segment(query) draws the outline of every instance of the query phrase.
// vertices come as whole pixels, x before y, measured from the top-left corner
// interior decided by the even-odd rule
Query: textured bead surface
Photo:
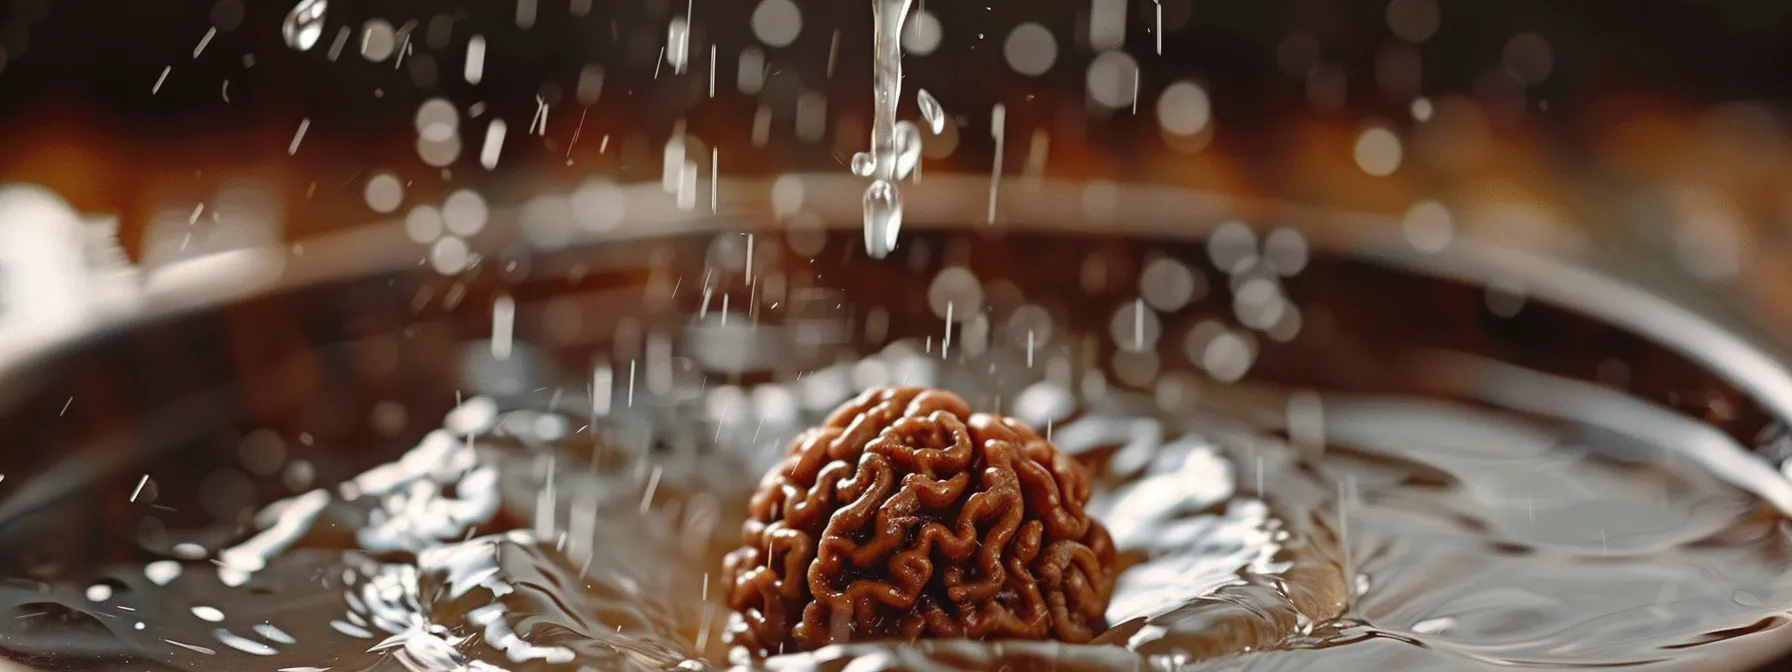
[[[784,458],[766,474],[752,500],[741,547],[727,555],[724,571],[727,602],[735,613],[727,635],[731,643],[761,655],[813,649],[836,642],[933,637],[984,639],[1051,639],[1085,643],[1105,629],[1104,613],[1114,585],[1114,551],[1107,531],[1082,510],[1092,487],[1085,469],[1016,420],[970,411],[963,399],[944,391],[907,387],[873,389],[842,405],[821,426],[796,437]]]

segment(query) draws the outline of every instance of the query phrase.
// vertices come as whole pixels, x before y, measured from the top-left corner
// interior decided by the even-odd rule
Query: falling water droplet
[[[902,222],[902,209],[899,191],[890,181],[876,180],[864,192],[863,207],[867,252],[873,258],[883,258],[894,249]]]
[[[922,140],[918,129],[913,123],[906,121],[896,123],[894,139],[895,161],[894,174],[897,179],[905,178],[911,173],[919,161],[922,149]]]
[[[301,51],[310,50],[319,40],[323,30],[325,14],[328,8],[328,0],[300,0],[285,17],[282,26],[282,33],[284,40],[289,47]]]
[[[939,102],[926,89],[917,89],[917,102],[923,119],[927,122],[932,133],[937,135],[943,132],[945,121],[945,112]]]
[[[674,74],[684,74],[688,60],[689,40],[689,24],[684,17],[676,17],[669,23],[666,51],[667,62],[673,66]]]
[[[851,171],[856,175],[862,177],[871,177],[876,169],[876,159],[870,152],[858,152],[852,157],[851,166]]]

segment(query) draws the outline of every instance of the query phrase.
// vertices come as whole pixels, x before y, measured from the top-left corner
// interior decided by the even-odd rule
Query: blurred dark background
[[[797,0],[801,26],[789,46],[769,47],[752,29],[756,0],[330,2],[316,44],[303,52],[287,45],[280,28],[293,3],[234,0],[5,0],[0,15],[0,179],[47,184],[82,210],[120,213],[120,240],[136,255],[143,228],[159,209],[204,202],[221,181],[250,173],[278,184],[287,201],[289,238],[358,223],[374,216],[361,201],[362,181],[384,169],[406,181],[410,198],[479,186],[494,201],[602,173],[628,181],[658,177],[658,148],[677,123],[718,150],[724,175],[766,175],[793,170],[839,170],[865,143],[870,97],[870,3]],[[1030,128],[1050,132],[1049,176],[1178,182],[1397,212],[1413,200],[1412,189],[1468,179],[1458,162],[1408,163],[1390,180],[1311,178],[1305,171],[1336,172],[1330,150],[1364,123],[1384,122],[1416,135],[1428,120],[1447,143],[1480,133],[1521,158],[1492,169],[1519,179],[1543,171],[1551,182],[1604,170],[1615,152],[1610,135],[1643,112],[1687,117],[1732,101],[1756,101],[1754,118],[1777,124],[1792,84],[1792,3],[1751,0],[1533,1],[1365,0],[959,3],[938,0],[916,4],[939,25],[937,48],[906,58],[908,86],[928,88],[959,122],[951,156],[930,156],[926,168],[985,172],[994,144],[986,130],[992,104],[1008,107],[1010,166],[1021,164]],[[1090,103],[1091,16],[1123,11],[1124,50],[1138,65],[1140,108],[1111,110]],[[1212,105],[1211,130],[1188,157],[1165,151],[1149,112],[1157,91],[1182,78],[1200,83]],[[421,103],[439,96],[460,110],[461,152],[444,167],[420,162],[413,120]],[[1038,22],[1055,37],[1056,57],[1041,76],[1020,76],[1004,61],[1004,38],[1022,22]],[[689,70],[678,76],[663,57],[670,20],[691,12]],[[806,94],[824,96],[827,125],[819,137],[798,138],[791,121]],[[487,121],[501,117],[510,129],[495,170],[477,162]],[[743,49],[763,54],[765,79],[757,91],[743,92],[738,76]],[[487,41],[484,77],[475,85],[462,77],[472,36]],[[1468,132],[1449,124],[1452,99],[1480,111]],[[772,116],[767,138],[753,146],[755,117],[763,106]],[[542,134],[529,134],[539,99],[548,114]],[[601,70],[599,90],[580,90],[592,67]],[[714,98],[708,94],[711,46],[717,70]]]

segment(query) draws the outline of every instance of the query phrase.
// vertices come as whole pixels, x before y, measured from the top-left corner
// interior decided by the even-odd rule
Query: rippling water
[[[770,659],[768,668],[830,667],[865,655],[899,665],[965,668],[1046,661],[1103,668],[1133,668],[1142,659],[1272,667],[1323,656],[1393,665],[1626,664],[1683,660],[1784,621],[1773,607],[1792,600],[1779,568],[1787,552],[1781,526],[1754,498],[1697,469],[1662,469],[1674,447],[1600,440],[1599,429],[1461,405],[1382,397],[1282,397],[1269,390],[1232,389],[1203,404],[1170,405],[1119,393],[1090,405],[1043,381],[1027,388],[1013,409],[1098,470],[1104,483],[1092,511],[1109,525],[1126,562],[1108,616],[1115,626],[1094,645],[942,643],[922,648],[858,645]],[[384,669],[662,668],[725,663],[717,634],[727,615],[715,604],[717,556],[731,545],[750,478],[790,433],[815,415],[798,409],[752,409],[753,426],[723,418],[717,396],[753,403],[726,387],[685,408],[651,413],[619,410],[594,433],[577,418],[471,399],[406,455],[348,482],[275,502],[257,516],[260,532],[200,559],[111,568],[93,583],[13,587],[2,594],[14,613],[6,648],[23,655],[157,661],[176,667]],[[1308,453],[1290,445],[1283,428],[1252,425],[1241,417],[1273,417],[1291,401],[1321,414],[1329,446]],[[660,441],[693,427],[698,432],[686,455]],[[930,368],[914,354],[888,354],[889,368]],[[645,459],[625,446],[632,434],[660,448]],[[795,402],[798,396],[763,391],[758,402]]]
[[[1786,620],[1788,527],[1769,501],[1787,501],[1787,481],[1722,431],[1635,396],[1453,351],[1415,349],[1397,360],[1424,388],[1408,396],[1217,381],[1226,362],[1207,361],[1207,380],[1166,369],[1148,387],[1067,375],[1063,348],[1034,365],[1035,340],[1050,328],[1022,307],[994,327],[966,324],[957,343],[902,336],[872,355],[837,359],[778,382],[698,375],[693,367],[743,367],[755,335],[703,314],[674,338],[646,338],[647,357],[683,365],[604,368],[569,378],[540,373],[547,351],[505,334],[502,358],[482,343],[467,347],[462,374],[491,396],[469,396],[405,454],[338,483],[286,482],[290,494],[229,525],[155,525],[164,543],[103,567],[54,566],[0,585],[0,648],[25,663],[58,669],[700,669],[738,665],[782,669],[1134,669],[1192,663],[1199,669],[1405,669],[1662,665],[1676,668],[1752,657]],[[788,440],[858,388],[892,383],[936,385],[957,391],[978,408],[1019,416],[1090,467],[1099,485],[1090,509],[1112,532],[1124,566],[1107,619],[1115,625],[1092,644],[938,641],[902,647],[869,642],[755,661],[731,657],[719,640],[730,614],[720,607],[720,556],[737,544],[747,493]],[[158,463],[119,506],[154,515],[158,480],[190,466]],[[1126,379],[1125,343],[1148,323],[1122,306],[1111,333],[1121,344],[1111,372]],[[931,295],[952,297],[956,280],[942,272]]]

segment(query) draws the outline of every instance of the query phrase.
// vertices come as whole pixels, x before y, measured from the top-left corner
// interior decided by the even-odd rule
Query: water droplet
[[[296,639],[276,626],[270,623],[262,623],[251,626],[254,631],[269,640],[284,644],[292,644],[296,643]]]
[[[1381,127],[1372,127],[1365,130],[1358,136],[1354,149],[1355,162],[1363,171],[1373,176],[1382,177],[1390,175],[1399,168],[1402,162],[1403,150],[1401,140],[1391,130]]]
[[[270,656],[277,655],[277,650],[267,645],[235,634],[224,628],[213,629],[213,635],[219,642],[239,651],[259,656]]]
[[[924,11],[917,11],[906,22],[902,36],[902,46],[905,52],[911,55],[925,56],[934,52],[939,46],[943,38],[940,21],[931,13]]]
[[[315,46],[321,36],[328,4],[327,0],[300,0],[286,16],[282,25],[282,34],[287,45],[296,50],[305,51]]]
[[[402,182],[395,176],[390,173],[379,173],[369,180],[364,187],[364,199],[369,208],[378,213],[383,214],[390,213],[396,210],[402,202],[404,195],[404,187]]]
[[[869,177],[873,175],[876,167],[876,161],[873,155],[868,152],[857,152],[853,157],[851,163],[851,169],[854,174],[861,177]]]
[[[430,254],[430,260],[433,267],[440,273],[446,275],[453,275],[464,269],[468,262],[470,253],[469,246],[461,239],[452,235],[438,239],[433,245]]]
[[[378,18],[369,20],[364,24],[360,44],[360,52],[363,57],[372,62],[382,62],[391,57],[397,47],[397,36],[395,28],[387,21]]]
[[[676,17],[669,23],[666,51],[666,58],[676,74],[683,74],[688,60],[689,34],[689,25],[684,17]]]
[[[445,201],[441,211],[443,221],[449,232],[464,237],[470,237],[480,232],[489,220],[489,209],[483,197],[476,191],[461,189],[449,195]]]
[[[1005,40],[1003,48],[1004,57],[1010,68],[1016,72],[1034,78],[1050,70],[1056,59],[1058,49],[1056,39],[1049,29],[1038,23],[1028,22],[1015,27]]]
[[[102,602],[109,600],[112,596],[114,592],[112,586],[104,583],[97,583],[89,586],[84,593],[89,601]]]
[[[427,205],[420,205],[413,208],[407,216],[404,227],[408,236],[415,242],[423,244],[429,244],[439,238],[444,228],[444,223],[440,212],[437,208]]]
[[[941,270],[928,285],[928,303],[935,317],[962,323],[981,311],[985,298],[982,283],[972,271],[962,266],[953,266]]]
[[[922,142],[918,128],[911,122],[903,121],[896,124],[894,139],[895,160],[894,173],[896,179],[906,178],[913,170],[921,157]]]
[[[177,562],[172,560],[159,560],[149,563],[145,568],[145,576],[153,583],[164,586],[180,576],[183,567]]]
[[[886,256],[895,246],[902,222],[902,211],[899,191],[890,181],[879,180],[872,183],[864,192],[863,207],[867,252],[871,257],[880,259]]]
[[[796,3],[789,0],[762,0],[751,14],[750,23],[754,35],[767,45],[773,47],[785,47],[795,41],[802,28],[802,14]]]
[[[940,103],[926,89],[917,89],[917,101],[922,117],[927,122],[932,133],[937,135],[943,132],[946,115]]]

